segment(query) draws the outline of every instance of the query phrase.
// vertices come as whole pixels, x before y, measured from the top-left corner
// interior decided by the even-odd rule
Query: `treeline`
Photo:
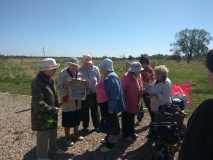
[[[155,55],[151,55],[149,56],[150,60],[173,60],[178,62],[182,61],[186,61],[187,60],[187,56],[174,55],[170,55],[156,54]],[[123,56],[119,57],[112,57],[108,56],[98,57],[93,57],[94,61],[95,59],[99,60],[102,59],[109,58],[113,60],[139,60],[142,55],[142,53],[140,56],[136,57],[134,57],[130,55],[127,57]],[[45,58],[43,57],[35,56],[31,56],[15,55],[17,56],[13,55],[1,55],[0,53],[0,59],[2,60],[6,60],[11,58],[16,59],[24,59],[37,58],[41,59],[39,58]],[[205,57],[203,56],[196,56],[192,57],[192,59],[199,59]],[[67,58],[67,59],[70,57],[51,57],[53,58],[57,58],[55,59],[62,58]],[[76,57],[80,59],[83,57]]]

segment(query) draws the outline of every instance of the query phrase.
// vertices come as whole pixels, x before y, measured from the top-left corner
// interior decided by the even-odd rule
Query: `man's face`
[[[88,69],[90,67],[90,63],[83,63],[84,68]]]

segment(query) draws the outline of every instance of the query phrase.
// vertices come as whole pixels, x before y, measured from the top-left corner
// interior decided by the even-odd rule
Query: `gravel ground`
[[[31,97],[29,96],[13,95],[0,93],[0,100],[1,104],[0,109],[0,131],[0,160],[32,160],[36,159],[35,149],[36,141],[36,132],[31,130],[30,117],[30,103]],[[150,156],[152,151],[153,145],[146,137],[148,133],[149,128],[148,126],[150,121],[148,113],[145,113],[145,116],[142,121],[142,125],[135,128],[136,132],[140,136],[133,142],[129,142],[123,139],[116,145],[114,150],[106,153],[101,153],[99,150],[102,145],[99,141],[104,138],[104,134],[100,133],[96,133],[93,129],[92,125],[90,123],[90,131],[87,133],[82,133],[82,126],[79,127],[80,135],[84,136],[84,141],[79,141],[75,142],[74,146],[67,147],[64,141],[64,134],[63,129],[61,126],[61,114],[59,114],[58,133],[58,142],[59,148],[63,149],[66,152],[62,155],[58,156],[53,154],[48,156],[52,160],[66,160],[70,159],[77,160],[122,160],[151,160]],[[178,152],[180,144],[179,142],[174,148],[175,154],[175,159],[177,159]]]

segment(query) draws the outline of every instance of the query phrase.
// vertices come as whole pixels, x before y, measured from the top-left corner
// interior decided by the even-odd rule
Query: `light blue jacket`
[[[126,110],[126,106],[124,98],[124,96],[122,88],[119,77],[117,75],[115,72],[109,72],[105,78],[104,85],[105,90],[108,98],[108,108],[111,112],[112,110],[114,114],[118,115],[119,112],[122,112]]]

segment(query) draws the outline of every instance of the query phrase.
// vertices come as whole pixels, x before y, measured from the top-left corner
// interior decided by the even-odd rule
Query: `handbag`
[[[165,143],[174,144],[180,141],[180,136],[179,138],[177,124],[176,122],[162,122],[158,123],[152,122],[150,124],[150,128],[148,134],[148,138],[155,142]]]
[[[116,135],[120,132],[120,128],[119,119],[118,117],[114,115],[112,115],[108,116],[102,117],[99,125],[99,131],[103,133],[114,135]]]

